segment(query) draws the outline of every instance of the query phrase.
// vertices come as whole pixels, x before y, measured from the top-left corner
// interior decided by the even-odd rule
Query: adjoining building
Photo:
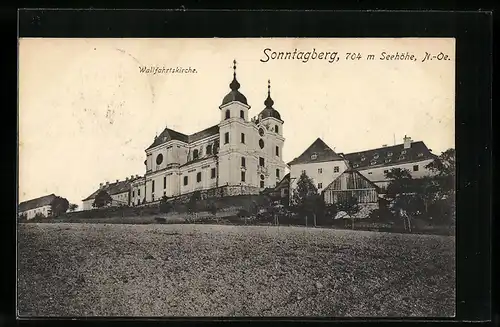
[[[380,188],[364,176],[358,171],[352,168],[348,168],[327,186],[323,192],[323,197],[326,204],[340,204],[345,203],[354,197],[356,199],[359,210],[356,215],[356,218],[366,218],[372,210],[379,208],[379,198]]]
[[[26,201],[20,203],[18,207],[18,214],[28,220],[35,218],[36,215],[47,217],[51,216],[52,202],[58,197],[54,194],[48,195]]]
[[[223,187],[232,188],[227,194],[256,194],[267,188],[274,188],[284,175],[286,166],[282,159],[284,142],[283,131],[283,121],[279,112],[273,107],[274,103],[270,93],[270,81],[268,81],[267,97],[264,102],[265,108],[254,118],[250,119],[250,107],[245,96],[240,91],[240,85],[236,77],[236,62],[234,62],[233,80],[229,85],[230,91],[223,99],[219,109],[219,123],[194,134],[185,134],[166,127],[145,151],[146,153],[144,181],[135,181],[132,186],[132,201],[134,205],[159,201],[163,196],[174,197],[194,192]]]
[[[83,210],[89,210],[94,209],[93,205],[96,197],[98,193],[102,191],[106,191],[111,197],[112,201],[108,206],[129,206],[131,202],[131,186],[133,182],[142,179],[137,175],[133,175],[123,180],[117,180],[113,183],[106,182],[104,183],[100,183],[99,188],[96,190],[89,196],[83,200]]]
[[[297,183],[303,171],[310,177],[317,188],[318,192],[322,192],[332,181],[343,173],[348,167],[347,161],[328,146],[321,138],[317,138],[302,154],[287,164],[290,166],[290,189],[289,193],[291,197],[297,185]]]
[[[430,163],[437,157],[428,148],[423,141],[413,142],[410,137],[405,136],[402,144],[391,146],[384,146],[379,148],[346,154],[344,158],[348,160],[350,166],[358,171],[367,178],[383,189],[386,188],[390,181],[385,175],[389,170],[396,168],[407,169],[414,178],[419,178],[430,175],[433,173],[424,167]]]

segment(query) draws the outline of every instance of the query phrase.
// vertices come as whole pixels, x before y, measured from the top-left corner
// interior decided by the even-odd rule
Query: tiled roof
[[[215,135],[219,133],[219,125],[214,125],[199,132],[189,135],[184,134],[171,129],[167,128],[161,133],[147,149],[150,149],[172,140],[177,140],[186,143],[191,143],[207,137]]]
[[[317,138],[300,156],[292,160],[288,165],[303,164],[310,163],[325,162],[330,161],[343,160],[343,158],[333,151],[324,141],[319,138]]]
[[[55,198],[56,198],[56,194],[52,194],[44,196],[38,198],[29,200],[24,202],[21,202],[18,207],[19,212],[23,212],[29,210],[42,207],[45,206],[50,205]]]
[[[377,166],[386,166],[435,158],[436,156],[430,152],[426,145],[422,141],[412,142],[408,149],[404,149],[404,144],[402,144],[358,152],[346,154],[345,157],[348,161],[351,167],[358,169],[362,169]]]
[[[82,201],[85,201],[90,200],[95,198],[99,191],[104,190],[110,195],[113,195],[122,193],[126,192],[130,190],[131,184],[134,180],[141,179],[141,177],[120,181],[114,183],[110,183],[107,185],[103,185],[103,187],[98,189],[95,191],[89,196]]]

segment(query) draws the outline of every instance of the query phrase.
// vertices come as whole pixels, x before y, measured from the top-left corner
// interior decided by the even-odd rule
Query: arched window
[[[199,155],[199,150],[197,149],[196,148],[193,152],[193,160],[198,159]]]
[[[240,118],[244,119],[245,118],[244,111],[242,110],[240,110]]]
[[[241,167],[246,167],[246,161],[245,157],[242,157],[241,160]]]
[[[279,128],[278,125],[275,125],[275,133],[278,133],[279,132]]]
[[[230,117],[230,111],[228,108],[225,113],[225,119],[229,119]]]

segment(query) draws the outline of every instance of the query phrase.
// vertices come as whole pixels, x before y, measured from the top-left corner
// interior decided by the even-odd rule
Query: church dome
[[[265,101],[264,100],[265,107],[259,114],[259,118],[260,120],[271,117],[276,119],[281,120],[281,116],[279,112],[275,109],[273,108],[274,102],[271,97],[270,94],[270,81],[268,81],[268,95]]]
[[[234,71],[233,75],[233,79],[229,86],[230,86],[231,91],[224,97],[221,105],[224,105],[234,101],[237,101],[242,103],[248,105],[246,97],[240,92],[239,91],[240,85],[236,78],[236,61],[233,61],[234,65],[233,67]]]

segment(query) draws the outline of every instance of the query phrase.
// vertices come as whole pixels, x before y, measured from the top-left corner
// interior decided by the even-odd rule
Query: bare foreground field
[[[50,224],[19,224],[18,240],[18,312],[20,316],[314,316],[359,317],[376,316],[448,317],[455,315],[455,237],[444,236],[395,234],[341,230],[287,227],[192,225],[139,225],[54,223]]]

